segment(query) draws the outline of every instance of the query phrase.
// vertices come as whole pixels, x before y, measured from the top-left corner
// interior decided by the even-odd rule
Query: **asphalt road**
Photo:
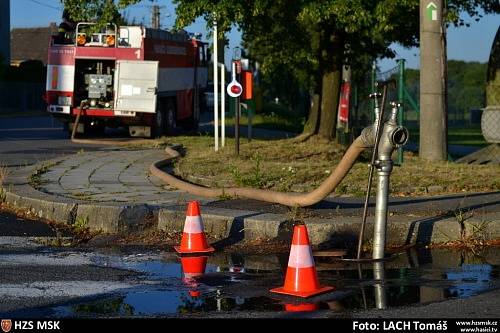
[[[4,117],[0,118],[0,166],[12,167],[30,165],[41,161],[76,152],[84,148],[86,151],[98,149],[98,146],[94,146],[73,144],[69,139],[68,135],[63,129],[61,123],[49,116],[42,116],[38,117],[28,117],[10,118]]]
[[[17,312],[19,316],[29,315],[29,309],[68,301],[73,298],[103,293],[128,286],[127,280],[136,277],[137,273],[131,271],[92,265],[89,254],[75,252],[73,249],[51,249],[39,241],[53,239],[58,236],[65,237],[72,236],[67,232],[58,232],[49,225],[32,220],[19,218],[11,214],[0,211],[0,275],[0,313],[8,313]]]

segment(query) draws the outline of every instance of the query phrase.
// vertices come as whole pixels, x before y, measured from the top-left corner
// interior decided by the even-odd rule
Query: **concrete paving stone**
[[[280,231],[284,228],[284,224],[288,221],[287,217],[279,214],[256,214],[258,215],[250,216],[244,219],[244,238],[252,240],[255,239],[273,239],[279,237]]]
[[[65,170],[55,171],[57,170],[50,169],[49,171],[41,175],[41,177],[42,179],[55,180],[57,181],[65,172]]]
[[[156,197],[161,198],[161,195],[156,194],[152,191],[130,191],[129,194],[137,197]]]
[[[124,174],[134,174],[144,176],[148,175],[147,174],[148,169],[149,171],[149,165],[151,164],[134,164],[133,166],[128,168],[123,171]]]
[[[59,183],[62,187],[71,186],[88,186],[89,184],[88,180],[86,179],[65,178],[64,178],[60,180]]]
[[[77,209],[76,222],[80,221],[93,230],[100,230],[111,233],[131,231],[140,229],[144,226],[145,220],[151,215],[151,210],[145,205],[134,205],[112,206],[103,206],[92,204],[80,204]]]
[[[147,185],[147,183],[138,181],[136,182],[122,182],[120,183],[128,187],[132,190],[136,191],[136,189],[134,189],[138,186],[142,186],[143,187]],[[152,191],[156,188],[152,187]]]
[[[93,181],[94,180],[103,180],[110,181],[112,180],[118,182],[119,173],[97,173],[97,172],[90,175],[89,180]]]
[[[143,182],[125,183],[121,183],[124,185],[130,188],[131,190],[136,191],[151,191],[153,192],[158,191],[158,187],[154,186],[148,182],[146,181],[147,182]]]
[[[94,201],[103,202],[113,202],[115,198],[115,196],[107,194],[102,194],[102,193],[100,194],[93,194],[89,195],[90,200]]]
[[[95,185],[93,186],[101,187],[109,185],[115,185],[120,183],[115,180],[111,179],[107,178],[108,179],[91,179],[89,183],[90,184]]]
[[[51,190],[46,189],[42,188],[44,189],[40,189],[40,191],[46,193],[61,196],[66,196],[68,193],[68,191],[63,189],[49,189]]]
[[[215,238],[225,238],[230,236],[243,239],[270,238],[276,237],[278,233],[279,222],[272,223],[278,225],[273,229],[277,229],[274,236],[272,226],[267,231],[261,232],[258,231],[266,228],[253,228],[258,224],[256,218],[257,216],[262,214],[254,212],[241,210],[219,209],[206,209],[202,208],[202,215],[205,232]],[[158,229],[169,232],[182,232],[185,220],[185,206],[179,206],[160,209],[158,215]],[[255,219],[246,222],[246,220],[252,217]]]
[[[147,177],[150,182],[154,185],[157,186],[162,186],[166,184],[158,178],[153,176],[149,176]]]
[[[158,188],[154,186],[149,183],[145,183],[144,185],[128,185],[131,191],[142,192],[147,192],[156,193],[158,192]]]
[[[87,183],[89,179],[90,174],[90,170],[80,170],[76,171],[72,170],[72,172],[66,174],[62,177],[60,178],[60,182],[73,183]]]
[[[49,201],[42,198],[38,198],[18,195],[7,191],[5,201],[17,207],[20,207],[31,211],[40,218],[44,218],[51,221],[66,224],[71,222],[74,216],[74,211],[76,208],[76,204],[72,203],[59,202],[55,201]],[[52,196],[51,199],[57,199]]]
[[[61,184],[62,187],[67,191],[83,190],[87,189],[87,186],[82,185],[66,184]]]
[[[89,184],[88,180],[79,179],[65,178],[64,178],[59,181],[59,183],[60,185],[65,188],[69,187],[82,186],[86,187],[89,186],[90,182]]]
[[[94,186],[98,188],[103,191],[111,193],[113,192],[114,193],[128,192],[129,190],[130,189],[126,186],[122,184],[118,183],[113,183],[109,184],[91,184]]]
[[[132,183],[145,184],[149,183],[147,179],[143,177],[120,177],[119,180],[122,183]]]
[[[65,189],[64,189],[57,183],[54,183],[50,184],[44,184],[40,189],[47,192],[62,191],[66,192],[65,191]]]

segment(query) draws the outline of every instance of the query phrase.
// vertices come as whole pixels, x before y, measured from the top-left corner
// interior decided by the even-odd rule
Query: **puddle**
[[[335,287],[335,291],[303,300],[269,293],[269,289],[282,286],[288,260],[288,256],[249,256],[218,254],[213,256],[180,258],[171,253],[124,256],[98,256],[92,260],[95,265],[125,269],[140,272],[141,276],[134,287],[94,299],[51,308],[52,314],[60,317],[137,316],[171,316],[195,313],[199,314],[222,311],[241,312],[307,312],[323,310],[341,313],[366,309],[380,309],[415,304],[436,302],[451,298],[466,298],[500,286],[499,272],[500,248],[490,248],[479,256],[469,256],[450,250],[419,251],[411,250],[386,263],[358,265],[320,258],[316,258],[316,266],[321,284]]]

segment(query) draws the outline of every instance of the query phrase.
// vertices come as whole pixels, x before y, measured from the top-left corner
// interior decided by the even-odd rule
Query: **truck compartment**
[[[73,105],[77,108],[83,100],[87,101],[90,107],[94,109],[112,109],[114,104],[114,95],[113,88],[114,84],[115,60],[87,59],[76,59],[75,64],[74,98]]]

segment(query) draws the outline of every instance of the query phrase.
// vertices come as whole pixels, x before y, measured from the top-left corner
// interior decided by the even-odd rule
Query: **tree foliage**
[[[116,2],[112,0],[61,0],[65,10],[69,14],[69,18],[75,22],[95,22],[97,28],[103,27],[108,23],[122,24],[122,19],[119,10],[127,7],[127,6],[135,4],[142,0],[119,0]]]

